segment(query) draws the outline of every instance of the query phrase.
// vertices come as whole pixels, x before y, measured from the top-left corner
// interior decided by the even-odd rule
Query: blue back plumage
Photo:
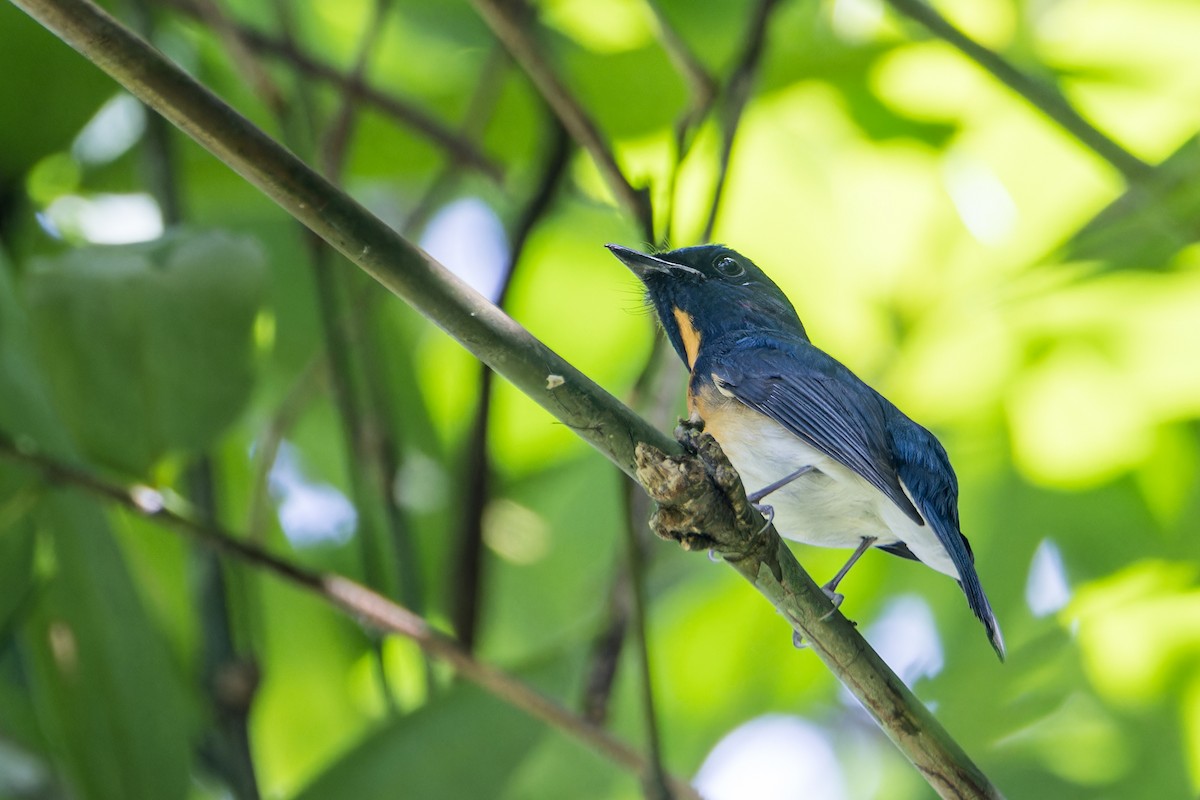
[[[950,556],[960,576],[959,582],[971,609],[985,626],[992,645],[1002,660],[1005,655],[1005,645],[997,621],[984,592],[974,565],[974,557],[966,538],[961,532],[958,509],[958,481],[945,449],[933,434],[907,417],[884,398],[880,398],[887,408],[888,421],[887,425],[893,458],[900,478],[908,489],[913,501]]]

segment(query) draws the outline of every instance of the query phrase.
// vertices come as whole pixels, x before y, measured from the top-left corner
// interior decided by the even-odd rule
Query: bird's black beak
[[[646,254],[615,244],[606,244],[607,248],[640,279],[644,280],[650,273],[669,273],[674,271],[697,272],[689,267],[661,259],[652,255]]]

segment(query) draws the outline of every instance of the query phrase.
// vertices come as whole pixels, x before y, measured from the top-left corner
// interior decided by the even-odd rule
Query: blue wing
[[[1005,655],[1005,645],[997,620],[979,580],[969,542],[961,532],[957,505],[958,495],[957,479],[944,448],[932,434],[891,406],[888,410],[888,427],[898,475],[908,490],[921,513],[931,526],[959,573],[959,582],[971,609],[984,625],[992,645],[1002,660]]]
[[[715,379],[718,388],[753,409],[778,422],[814,448],[848,467],[877,488],[918,525],[925,522],[905,493],[891,458],[883,399],[836,360],[801,339],[762,341],[747,337],[696,365],[696,373]]]
[[[959,573],[959,582],[973,612],[983,623],[994,648],[1003,660],[1005,648],[996,618],[981,587],[970,546],[959,525],[957,479],[943,447],[930,432],[911,420],[841,364],[802,338],[775,337],[769,341],[756,337],[743,338],[724,347],[709,347],[709,354],[694,366],[699,376],[711,376],[719,389],[784,426],[810,445],[856,472],[880,491],[917,524],[929,524]],[[891,552],[907,558],[916,558],[907,548],[891,547]]]

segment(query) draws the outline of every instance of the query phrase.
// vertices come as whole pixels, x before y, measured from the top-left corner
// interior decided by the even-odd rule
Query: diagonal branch
[[[270,88],[266,95],[268,103],[277,113],[282,99],[278,97],[271,103],[271,92],[279,93],[245,48],[285,61],[307,76],[332,84],[348,98],[361,101],[408,127],[447,152],[458,162],[470,166],[496,182],[502,178],[502,169],[472,141],[413,104],[374,87],[363,76],[349,76],[310,55],[289,38],[272,36],[232,20],[223,19],[221,28],[214,26],[226,41],[239,43],[231,51],[240,69],[249,75],[261,95],[263,88]],[[214,17],[205,11],[206,0],[161,0],[181,13],[210,22]]]
[[[648,192],[644,189],[636,189],[628,182],[616,161],[614,154],[595,123],[567,88],[546,60],[530,32],[527,23],[533,12],[523,0],[472,0],[477,11],[515,60],[523,69],[573,139],[590,154],[617,200],[641,227],[644,238],[648,241],[653,240],[653,221]]]
[[[718,88],[716,82],[676,30],[656,0],[645,0],[655,19],[660,43],[671,62],[688,83],[693,109],[707,109],[717,95]]]
[[[488,449],[495,372],[484,366],[481,370],[477,404],[466,449],[462,506],[464,510],[452,560],[450,586],[454,588],[450,601],[452,623],[459,640],[469,652],[474,649],[478,627],[484,579],[483,524],[487,503],[491,499],[493,466]],[[530,236],[549,210],[565,174],[572,148],[570,141],[561,125],[554,119],[550,124],[552,140],[543,163],[541,177],[533,193],[513,226],[504,276],[496,297],[496,306],[503,307]]]
[[[458,131],[464,138],[475,139],[480,136],[494,112],[511,62],[507,54],[499,44],[495,44],[481,66]],[[464,174],[463,165],[455,160],[448,160],[429,183],[414,206],[408,213],[400,229],[401,234],[407,238],[413,238],[422,231],[439,206],[443,198],[449,194]]]
[[[119,81],[128,91],[162,114],[399,297],[404,299],[625,471],[666,501],[656,474],[675,477],[711,510],[702,533],[714,541],[730,541],[731,564],[777,607],[904,754],[943,797],[999,797],[999,793],[935,719],[879,657],[841,613],[837,612],[770,526],[760,533],[744,511],[736,512],[728,495],[706,478],[708,462],[690,454],[653,459],[653,452],[680,453],[680,448],[547,347],[506,315],[321,177],[89,0],[10,0]],[[422,637],[465,668],[480,669],[480,681],[492,681],[494,672],[467,660],[403,608],[372,603],[367,618]],[[343,580],[301,573],[295,579],[330,593],[344,607],[357,609],[364,590]]]
[[[0,432],[0,456],[38,470],[48,482],[74,487],[185,534],[205,547],[255,566],[316,595],[358,621],[381,632],[402,635],[414,641],[424,652],[451,665],[456,672],[505,702],[575,738],[624,769],[643,775],[649,767],[644,758],[632,747],[501,670],[474,659],[453,638],[434,629],[424,618],[366,587],[340,575],[318,572],[274,555],[212,522],[197,520],[171,508],[162,494],[147,486],[124,487],[106,481],[86,471],[50,458]],[[671,778],[672,789],[681,797],[700,800],[696,790],[679,778]]]
[[[399,297],[405,300],[601,451],[628,475],[634,473],[634,446],[642,440],[672,449],[672,443],[459,279],[318,174],[89,0],[12,0],[120,82],[139,99],[156,110]],[[551,376],[562,377],[562,382],[546,380]]]
[[[900,13],[924,26],[930,33],[942,39],[989,72],[998,80],[1023,97],[1038,109],[1119,171],[1129,183],[1139,184],[1149,178],[1153,167],[1128,151],[1089,122],[1066,100],[1057,88],[1023,72],[998,53],[977,42],[956,27],[925,0],[886,0],[890,5]]]

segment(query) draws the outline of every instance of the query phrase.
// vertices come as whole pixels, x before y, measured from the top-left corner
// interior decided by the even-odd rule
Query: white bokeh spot
[[[800,718],[781,715],[767,715],[750,721],[730,732],[711,751],[701,766],[693,782],[694,786],[706,800],[795,800],[799,798],[820,798],[824,800],[842,800],[847,797],[844,777],[834,749],[821,728]]]
[[[477,198],[464,198],[444,206],[429,223],[420,241],[422,249],[494,303],[497,299],[508,268],[507,239],[501,222],[488,205]]]

